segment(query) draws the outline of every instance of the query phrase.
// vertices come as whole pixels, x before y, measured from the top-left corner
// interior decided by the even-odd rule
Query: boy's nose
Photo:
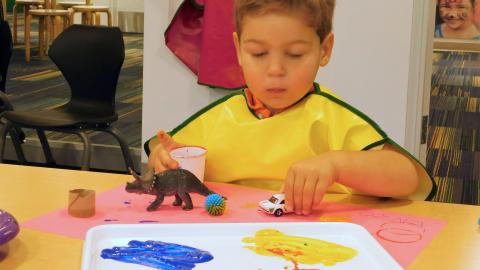
[[[276,77],[285,75],[285,69],[284,65],[281,60],[278,60],[272,59],[269,64],[267,73],[268,73],[269,76],[274,76]]]

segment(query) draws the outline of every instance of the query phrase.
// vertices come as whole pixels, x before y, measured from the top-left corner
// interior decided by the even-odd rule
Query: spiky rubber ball
[[[217,194],[211,194],[206,197],[205,202],[205,208],[210,215],[215,216],[219,216],[223,214],[226,208],[226,205],[225,200],[221,195]]]

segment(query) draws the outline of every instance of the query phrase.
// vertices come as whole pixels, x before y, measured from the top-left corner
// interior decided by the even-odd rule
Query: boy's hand
[[[285,204],[286,211],[293,211],[299,215],[309,215],[314,207],[320,204],[328,187],[336,181],[337,175],[335,167],[328,154],[326,154],[303,160],[292,165],[289,170],[284,184]]]
[[[148,163],[148,167],[154,169],[156,174],[168,169],[174,169],[179,168],[178,162],[172,158],[169,153],[172,149],[183,146],[183,145],[176,142],[164,131],[160,131],[157,136],[159,142],[154,148],[151,152],[149,158]]]

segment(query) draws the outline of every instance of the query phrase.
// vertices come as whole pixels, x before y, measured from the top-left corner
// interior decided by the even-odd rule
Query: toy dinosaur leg
[[[157,195],[156,199],[148,206],[147,211],[153,211],[157,210],[160,205],[163,201],[164,199],[164,195]]]
[[[174,206],[180,206],[182,204],[182,200],[176,193],[175,195],[175,201],[173,203]]]
[[[193,206],[192,201],[190,195],[186,192],[180,192],[182,193],[178,193],[178,196],[185,202],[185,206],[182,208],[185,210],[189,210],[193,209]]]

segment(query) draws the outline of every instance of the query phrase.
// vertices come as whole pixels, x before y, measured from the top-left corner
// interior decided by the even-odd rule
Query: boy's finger
[[[171,158],[170,159],[167,163],[168,165],[169,170],[170,169],[176,169],[180,167],[178,162],[175,160]]]
[[[302,207],[302,213],[305,215],[309,215],[311,212],[313,201],[315,195],[316,187],[318,180],[317,176],[314,174],[310,174],[307,178],[304,188],[303,192]]]
[[[288,170],[287,176],[283,185],[283,192],[285,196],[285,211],[289,212],[294,210],[293,199],[293,188],[294,174],[292,170]]]
[[[170,155],[168,151],[164,149],[161,149],[158,154],[159,159],[161,163],[165,169],[173,169],[178,168],[178,162],[171,158]]]
[[[293,188],[294,189],[293,194],[294,210],[297,215],[301,215],[302,213],[302,206],[303,194],[305,182],[305,176],[302,174],[296,174],[295,177]]]
[[[155,162],[155,166],[154,170],[156,174],[162,172],[166,170],[166,169],[162,164],[160,160],[157,160],[156,164]]]
[[[164,145],[170,142],[171,138],[164,130],[160,130],[157,134],[157,137],[159,141],[162,145]]]
[[[161,130],[157,133],[157,137],[159,141],[166,149],[170,150],[178,145],[172,138],[169,134],[162,130]]]
[[[315,189],[315,193],[313,202],[313,206],[317,206],[320,205],[321,201],[322,201],[325,194],[327,188],[328,188],[324,182],[320,179],[318,181]]]

